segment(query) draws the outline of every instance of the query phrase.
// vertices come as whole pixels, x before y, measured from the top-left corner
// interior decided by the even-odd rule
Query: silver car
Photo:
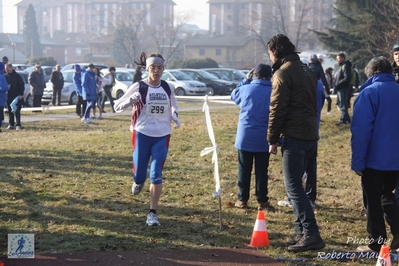
[[[24,93],[23,97],[24,101],[24,107],[33,107],[33,97],[31,96],[30,89],[30,85],[28,82],[28,74],[27,72],[18,70],[19,71],[15,71],[22,77],[24,84]]]
[[[164,70],[163,74],[161,78],[162,79],[167,81],[174,85],[175,89],[175,95],[181,96],[190,95],[195,95],[202,96],[206,94],[207,88],[205,84],[205,83],[195,80],[194,81],[191,77],[184,73],[178,70]]]
[[[77,101],[76,89],[74,84],[73,81],[73,76],[75,72],[75,70],[68,70],[60,72],[63,74],[64,80],[64,84],[63,88],[61,92],[61,102],[66,102],[71,105],[75,105]],[[50,81],[46,83],[46,85],[41,102],[43,104],[48,104],[52,102],[53,90],[53,85]]]

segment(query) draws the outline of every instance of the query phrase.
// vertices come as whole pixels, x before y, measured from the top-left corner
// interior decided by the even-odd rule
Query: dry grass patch
[[[88,126],[75,119],[24,124],[25,128],[21,132],[11,131],[2,133],[1,204],[0,232],[2,256],[7,250],[7,233],[35,233],[35,253],[123,250],[172,249],[190,249],[220,247],[245,247],[250,241],[257,212],[255,198],[252,192],[249,204],[252,208],[246,211],[231,207],[237,196],[237,152],[234,145],[238,113],[238,108],[215,109],[211,107],[211,115],[216,138],[219,148],[219,164],[222,192],[223,230],[219,230],[218,200],[212,197],[215,187],[211,154],[200,158],[200,150],[211,145],[201,110],[180,112],[181,128],[173,131],[168,158],[164,170],[164,188],[158,213],[162,227],[149,228],[144,224],[149,205],[148,181],[143,192],[137,196],[131,196],[131,149],[129,128],[130,116],[112,116]],[[318,207],[316,216],[326,245],[325,252],[340,251],[354,251],[357,245],[352,243],[347,244],[347,237],[366,238],[365,217],[362,212],[362,196],[359,178],[350,171],[350,134],[348,126],[335,127],[339,114],[337,110],[329,117],[323,111],[318,161]],[[291,209],[277,206],[277,201],[285,198],[281,166],[281,155],[271,156],[270,168],[269,193],[272,203],[277,209],[277,213],[266,213],[271,246],[261,250],[270,257],[305,258],[317,258],[317,251],[294,254],[284,251],[285,243],[293,234],[293,215]],[[309,265],[346,265],[375,264],[374,260],[359,262],[314,261]],[[189,106],[202,106],[202,103],[185,103]],[[299,262],[287,263],[298,266]]]

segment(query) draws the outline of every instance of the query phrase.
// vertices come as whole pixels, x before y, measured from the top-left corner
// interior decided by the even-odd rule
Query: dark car
[[[207,95],[230,95],[232,91],[236,86],[231,82],[224,80],[220,79],[214,75],[206,71],[197,69],[178,69],[181,71],[185,73],[193,79],[196,80],[200,81],[206,84],[207,88]]]
[[[204,70],[215,75],[221,79],[226,80],[232,82],[236,85],[238,85],[246,76],[245,74],[238,70],[229,68],[205,68],[201,70]]]

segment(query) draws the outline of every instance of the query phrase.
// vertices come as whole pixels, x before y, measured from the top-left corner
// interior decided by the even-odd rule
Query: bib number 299
[[[151,113],[156,114],[160,114],[164,113],[164,106],[152,106],[151,109]]]

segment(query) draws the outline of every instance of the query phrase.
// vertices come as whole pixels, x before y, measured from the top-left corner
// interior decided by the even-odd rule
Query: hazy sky
[[[195,13],[195,15],[189,23],[198,25],[202,29],[208,29],[209,27],[208,23],[209,11],[209,4],[207,4],[208,0],[173,0],[176,4],[175,9],[175,13],[184,12],[189,12],[189,14]],[[4,32],[9,33],[17,33],[17,14],[15,4],[22,0],[3,0],[3,22]]]

